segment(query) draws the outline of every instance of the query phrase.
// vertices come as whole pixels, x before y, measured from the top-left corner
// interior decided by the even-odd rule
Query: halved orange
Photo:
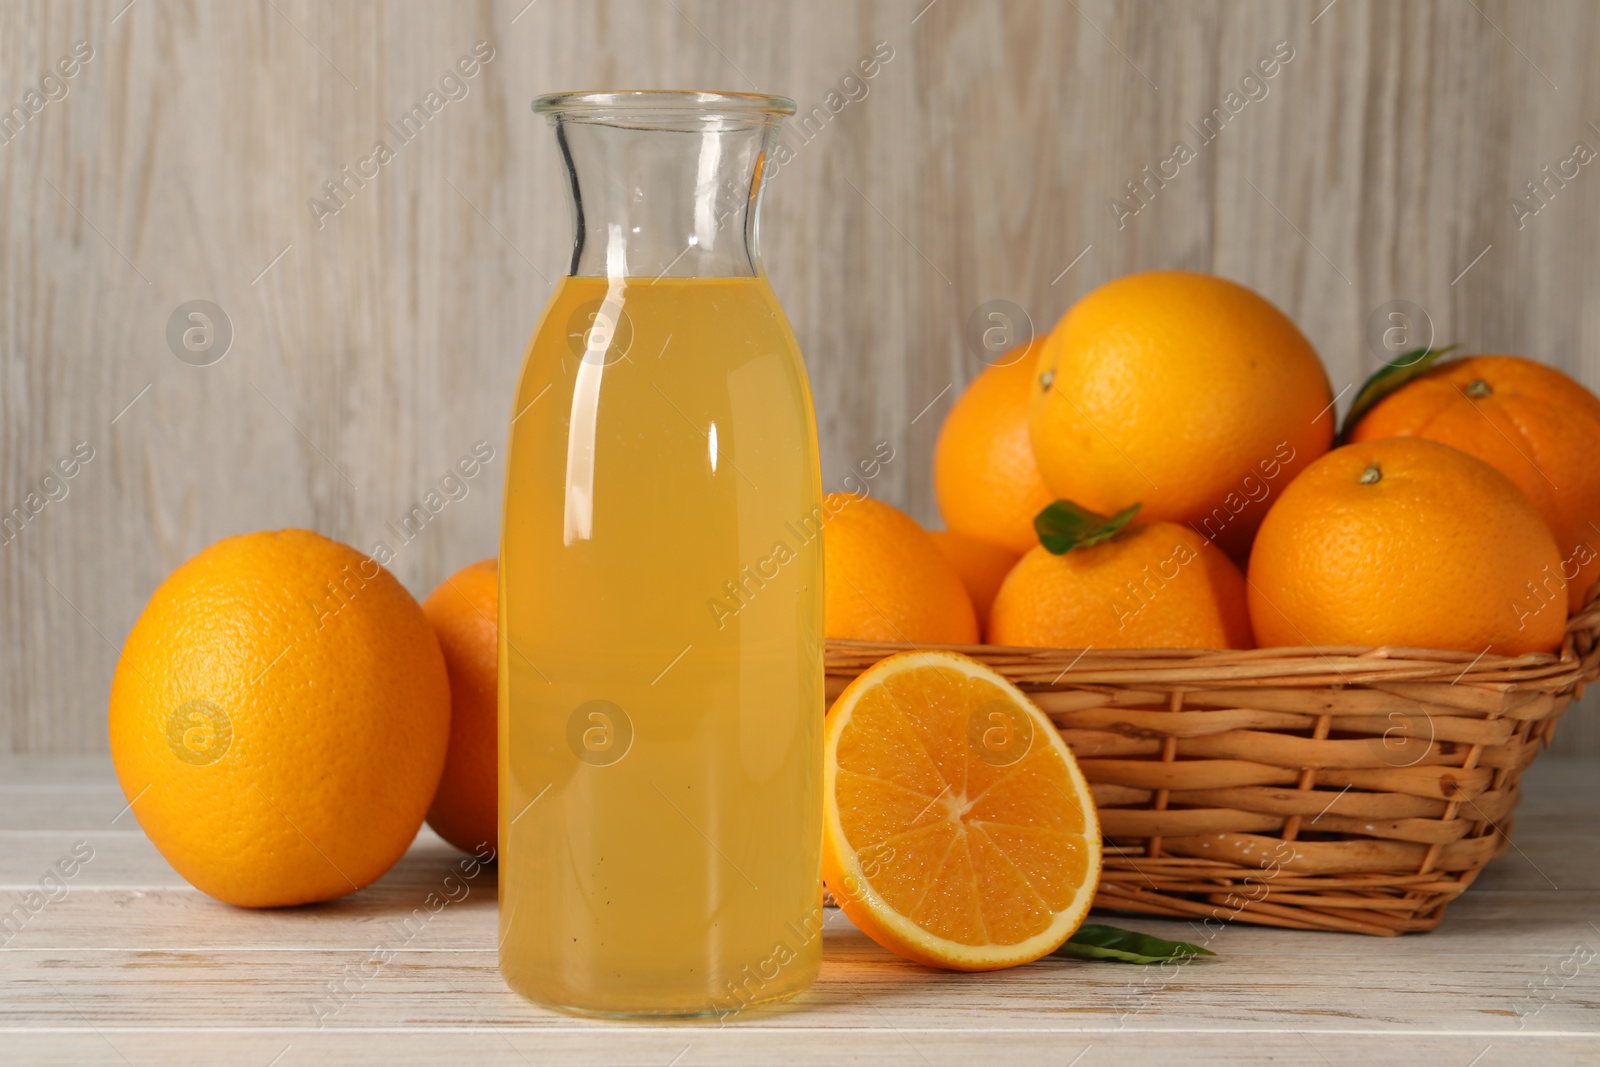
[[[919,650],[888,657],[865,671],[842,692],[828,713],[825,730],[824,879],[836,902],[862,931],[889,950],[928,966],[970,971],[997,969],[1032,961],[1055,950],[1078,928],[1089,909],[1101,872],[1101,836],[1093,800],[1076,762],[1049,719],[1021,691],[993,670],[965,655]]]

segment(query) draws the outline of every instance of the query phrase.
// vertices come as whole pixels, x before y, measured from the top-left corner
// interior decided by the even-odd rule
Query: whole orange
[[[1331,389],[1314,348],[1287,317],[1255,292],[1223,278],[1181,270],[1125,275],[1090,292],[1069,309],[1040,350],[1032,390],[1030,432],[1039,467],[1053,495],[1108,515],[1142,500],[1142,518],[1189,524],[1235,557],[1242,558],[1274,495],[1329,447],[1334,429]]]
[[[1456,449],[1426,439],[1398,437],[1346,445],[1312,464],[1281,495],[1259,531],[1249,564],[1249,604],[1255,633],[1262,646],[1393,646],[1454,649],[1512,655],[1555,650],[1564,635],[1567,599],[1560,555],[1550,530],[1521,490],[1488,464]]]
[[[1036,339],[1029,347],[1005,353],[996,364],[985,369],[967,387],[946,416],[937,441],[934,460],[934,487],[939,510],[950,531],[1004,546],[1019,556],[1038,543],[1032,524],[1035,515],[1053,500],[1035,461],[1028,431],[1029,391],[1041,339]]]
[[[215,543],[179,567],[158,587],[128,636],[113,679],[109,705],[109,741],[118,780],[136,818],[163,857],[191,884],[219,900],[243,906],[291,905],[337,898],[373,882],[398,860],[419,830],[443,768],[449,731],[449,684],[439,646],[420,606],[388,571],[353,549],[309,531],[292,529],[231,537]]]
[[[1394,436],[1417,436],[1449,444],[1490,464],[1519,486],[1551,527],[1563,556],[1563,576],[1568,581],[1569,609],[1575,613],[1600,574],[1600,399],[1562,372],[1519,356],[1485,355],[1445,362],[1382,399],[1358,422],[1350,439],[1361,442]]]
[[[497,559],[491,558],[468,565],[442,581],[421,605],[440,644],[449,680],[451,696],[451,726],[446,762],[426,821],[443,838],[460,849],[477,853],[481,847],[496,848],[498,819],[498,718]]]
[[[830,638],[896,642],[970,644],[978,641],[978,628],[971,600],[959,576],[924,529],[900,510],[867,496],[833,492],[824,496],[824,542],[825,634]]]
[[[1105,542],[1054,555],[1041,544],[1024,556],[1007,577],[993,603],[986,637],[991,644],[1062,648],[1196,648],[1239,649],[1253,646],[1244,583],[1238,569],[1219,549],[1188,527],[1158,521],[1128,526]]]
[[[1019,555],[1008,548],[952,531],[930,531],[929,535],[946,559],[957,572],[972,602],[980,634],[986,626],[991,604],[1006,576],[1019,559]]]

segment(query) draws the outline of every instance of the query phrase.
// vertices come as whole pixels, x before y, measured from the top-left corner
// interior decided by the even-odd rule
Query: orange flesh
[[[1084,893],[1098,859],[1085,835],[1092,831],[1075,793],[1074,776],[1056,747],[1037,735],[1019,760],[1004,767],[978,758],[968,736],[973,711],[994,700],[1014,707],[1014,697],[993,683],[949,669],[929,667],[890,676],[860,695],[838,741],[835,792],[842,829],[872,889],[894,910],[935,936],[966,945],[1012,945],[1041,934]]]

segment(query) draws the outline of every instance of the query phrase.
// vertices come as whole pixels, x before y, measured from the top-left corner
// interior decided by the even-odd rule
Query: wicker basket
[[[1385,935],[1432,929],[1485,865],[1508,847],[1520,775],[1547,741],[1560,714],[1600,672],[1600,597],[1592,596],[1585,611],[1571,619],[1561,653],[1505,657],[1409,648],[1262,649],[1236,652],[1176,650],[1079,651],[985,646],[944,646],[982,660],[1020,686],[1055,722],[1092,786],[1105,838],[1105,860],[1096,906],[1127,912]],[[910,645],[830,640],[826,654],[829,700],[871,664]]]

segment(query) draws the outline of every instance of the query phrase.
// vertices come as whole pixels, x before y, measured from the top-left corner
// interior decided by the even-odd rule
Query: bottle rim
[[[591,117],[607,114],[648,112],[684,114],[694,112],[720,114],[736,113],[790,116],[797,112],[793,99],[778,95],[732,91],[676,90],[594,90],[560,92],[540,95],[532,101],[532,110],[537,114],[568,114]]]

